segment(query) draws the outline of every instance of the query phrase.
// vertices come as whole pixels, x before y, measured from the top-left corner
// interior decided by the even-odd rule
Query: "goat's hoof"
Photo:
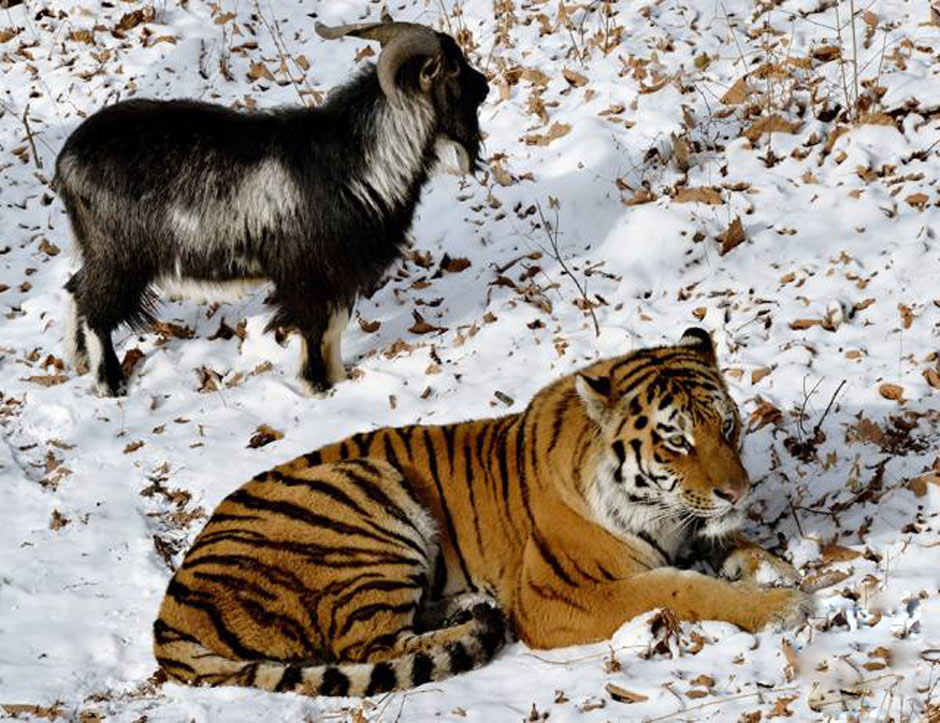
[[[113,398],[126,396],[127,392],[127,385],[126,380],[122,379],[118,381],[110,383],[106,381],[100,381],[95,384],[95,394],[101,398]]]
[[[301,378],[299,380],[305,396],[317,399],[324,399],[328,397],[332,389],[332,385],[327,381],[316,381],[316,382]]]

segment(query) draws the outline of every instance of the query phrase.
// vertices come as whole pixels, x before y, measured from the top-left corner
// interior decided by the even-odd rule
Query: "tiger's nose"
[[[714,494],[721,499],[727,501],[733,505],[737,503],[744,495],[746,490],[744,487],[735,487],[730,486],[723,488],[718,488],[714,489]]]

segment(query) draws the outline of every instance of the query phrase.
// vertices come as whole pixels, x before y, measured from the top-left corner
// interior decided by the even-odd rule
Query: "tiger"
[[[365,696],[414,687],[484,665],[498,653],[511,633],[530,648],[545,649],[607,640],[625,621],[652,609],[668,608],[681,620],[721,619],[749,631],[799,627],[813,611],[812,595],[798,589],[799,574],[788,564],[740,535],[751,481],[740,457],[743,424],[720,371],[709,332],[694,326],[673,345],[645,348],[596,362],[541,389],[521,412],[461,423],[383,428],[353,435],[260,473],[221,502],[171,578],[154,630],[155,657],[168,678],[192,684],[246,686],[311,695]]]

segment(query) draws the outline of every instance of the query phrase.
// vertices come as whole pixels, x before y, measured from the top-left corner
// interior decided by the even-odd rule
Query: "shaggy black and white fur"
[[[485,77],[470,66],[451,37],[438,33],[442,51],[432,87],[422,86],[418,74],[427,72],[427,58],[410,58],[397,71],[398,99],[384,97],[373,65],[331,95],[323,106],[242,113],[217,105],[185,100],[130,100],[106,107],[86,120],[71,134],[57,160],[56,183],[68,213],[83,264],[66,285],[73,298],[69,343],[75,368],[93,370],[99,394],[122,395],[126,383],[111,341],[111,332],[123,322],[141,328],[154,321],[155,286],[168,290],[194,284],[216,286],[270,280],[276,285],[271,299],[276,311],[267,328],[286,326],[298,329],[304,341],[301,378],[313,393],[346,377],[338,342],[356,295],[371,288],[400,253],[441,139],[456,144],[468,168],[477,168],[480,139],[477,111],[489,91]]]

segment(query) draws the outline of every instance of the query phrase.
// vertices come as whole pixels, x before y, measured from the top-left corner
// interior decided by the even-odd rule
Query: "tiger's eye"
[[[676,447],[683,448],[687,448],[688,444],[684,436],[682,435],[674,435],[668,439],[669,444]]]

